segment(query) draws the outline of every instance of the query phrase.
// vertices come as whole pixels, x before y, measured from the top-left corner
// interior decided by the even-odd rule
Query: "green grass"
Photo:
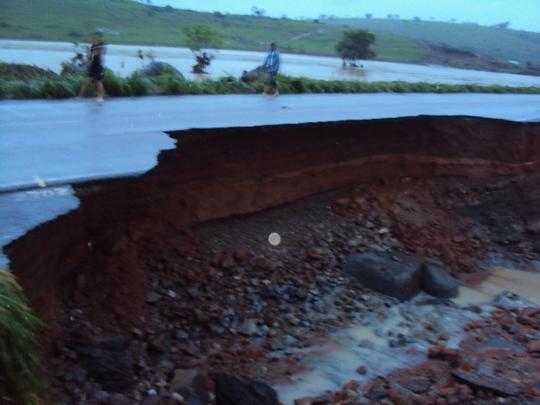
[[[335,80],[319,80],[302,77],[294,77],[279,75],[278,82],[280,93],[285,94],[318,93],[456,93],[497,93],[540,94],[540,87],[523,87],[519,88],[502,86],[458,85],[422,83],[413,83],[397,81],[391,82],[370,82]],[[107,70],[105,74],[104,86],[109,97],[134,97],[150,95],[190,95],[213,94],[249,94],[262,92],[264,85],[264,81],[259,81],[252,84],[247,84],[233,77],[225,77],[215,80],[198,81],[165,75],[149,78],[141,76],[138,72],[126,78],[116,76],[111,70]],[[35,77],[24,80],[12,80],[4,78],[0,75],[0,99],[58,99],[74,97],[79,91],[83,80],[83,76],[68,75],[51,78],[37,74]]]
[[[496,59],[503,61],[513,60],[525,63],[529,61],[540,64],[540,33],[522,31],[518,30],[481,26],[470,23],[464,23],[460,24],[430,21],[418,21],[379,19],[366,19],[362,18],[352,19],[337,18],[324,21],[335,27],[350,27],[367,29],[374,32],[382,32],[416,40],[424,40],[436,43],[444,43],[453,47],[472,50],[486,54]]]
[[[37,404],[45,389],[45,385],[37,351],[37,340],[41,323],[33,314],[22,290],[12,275],[5,270],[0,268],[0,403],[5,404]]]
[[[183,46],[187,42],[181,27],[197,24],[206,24],[219,31],[223,36],[223,47],[231,49],[266,50],[268,43],[272,41],[278,42],[282,50],[291,52],[335,56],[335,43],[341,39],[343,29],[339,27],[287,19],[205,13],[148,6],[131,0],[0,0],[0,38],[52,40],[75,42],[88,41],[88,35],[100,26],[115,33],[107,35],[107,41],[114,43],[153,45]],[[413,40],[386,34],[377,34],[375,50],[378,59],[401,62],[420,62],[427,51]]]
[[[479,26],[475,24],[460,24],[429,21],[415,21],[382,19],[326,19],[316,22],[274,18],[199,12],[147,5],[131,0],[0,0],[0,38],[50,40],[76,42],[87,42],[90,33],[102,27],[108,32],[107,41],[113,43],[148,45],[186,46],[186,38],[181,28],[198,24],[208,25],[222,34],[224,49],[265,50],[271,41],[278,42],[282,50],[293,53],[336,56],[335,45],[341,39],[344,29],[355,27],[368,29],[376,35],[375,51],[377,60],[411,63],[432,63],[483,70],[519,72],[521,68],[508,63],[504,65],[495,62],[518,61],[540,63],[540,34],[530,32]],[[446,44],[451,47],[470,50],[494,58],[493,63],[473,58],[464,60],[454,54],[449,56],[441,55],[426,45],[426,41]]]

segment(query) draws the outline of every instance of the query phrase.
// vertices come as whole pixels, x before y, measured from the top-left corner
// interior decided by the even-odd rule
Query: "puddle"
[[[438,300],[424,294],[419,295],[409,302],[401,303],[386,309],[381,313],[366,315],[361,324],[331,335],[325,343],[310,348],[298,350],[305,355],[303,362],[309,371],[295,376],[292,383],[275,386],[283,403],[287,405],[293,404],[295,399],[308,396],[317,397],[328,391],[338,390],[351,380],[357,381],[361,387],[370,380],[378,376],[385,375],[394,369],[413,366],[425,360],[427,352],[440,335],[444,334],[448,336],[447,347],[458,348],[465,335],[464,328],[467,323],[485,317],[495,308],[494,304],[510,306],[521,306],[540,305],[540,273],[534,273],[500,268],[496,268],[488,279],[476,289],[461,287],[459,297],[454,300]],[[493,337],[479,349],[498,348],[505,348],[522,351],[527,349],[500,338]],[[482,314],[477,314],[464,308],[470,305],[482,305]],[[362,365],[366,370],[366,374],[360,374],[356,371]]]
[[[422,293],[412,301],[398,304],[386,309],[382,313],[366,315],[361,324],[343,330],[334,334],[323,344],[297,351],[305,355],[303,363],[309,371],[293,377],[293,383],[275,386],[283,403],[287,405],[293,404],[294,400],[306,396],[318,396],[329,390],[334,391],[340,389],[351,380],[355,380],[362,386],[375,377],[388,374],[393,369],[415,365],[425,360],[427,351],[437,337],[444,333],[449,336],[448,347],[458,347],[463,337],[463,328],[468,322],[481,318],[478,314],[468,311],[453,303],[434,300]],[[360,374],[356,371],[361,366],[365,367],[366,374]],[[426,328],[426,324],[430,324],[430,328]]]
[[[461,287],[459,297],[453,301],[460,305],[476,305],[489,303],[503,291],[510,291],[527,299],[537,305],[540,305],[540,273],[527,272],[523,271],[500,268],[496,268],[491,276],[484,281],[478,288],[473,288]]]
[[[2,227],[2,231],[0,235],[0,267],[8,267],[9,262],[7,257],[2,253],[2,248],[14,240],[24,235],[26,232],[42,223],[49,221],[78,207],[80,203],[71,186],[62,186],[10,193],[4,194],[0,194],[0,223]]]

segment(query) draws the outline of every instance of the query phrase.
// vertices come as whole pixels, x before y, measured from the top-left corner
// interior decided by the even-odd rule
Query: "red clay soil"
[[[383,179],[420,178],[428,179],[439,176],[455,176],[479,179],[494,176],[518,175],[538,169],[540,165],[540,124],[511,122],[464,117],[418,117],[399,119],[267,127],[184,131],[170,134],[179,141],[176,150],[161,152],[157,168],[140,177],[79,186],[80,208],[35,229],[5,248],[14,270],[39,315],[47,320],[53,319],[60,305],[66,300],[91,308],[94,319],[106,323],[113,320],[128,328],[140,316],[148,289],[147,277],[138,262],[139,241],[149,235],[156,240],[176,229],[179,243],[187,250],[200,248],[183,230],[195,223],[258,211],[295,201],[301,198],[339,188]],[[404,222],[403,210],[396,208],[390,213]],[[379,204],[392,205],[383,198]]]

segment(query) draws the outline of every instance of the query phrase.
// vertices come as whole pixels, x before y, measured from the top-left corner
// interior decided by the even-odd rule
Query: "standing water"
[[[540,77],[459,69],[449,67],[405,64],[374,61],[362,61],[364,69],[343,69],[341,60],[337,58],[289,54],[283,54],[282,73],[293,76],[301,76],[326,80],[360,80],[369,82],[384,81],[426,82],[431,83],[499,85],[516,86],[540,86]],[[140,49],[144,55],[152,53],[157,60],[171,64],[188,78],[195,78],[190,69],[194,63],[194,57],[190,49],[178,47],[123,45],[109,45],[107,50],[106,65],[121,76],[127,76],[143,66],[144,62],[138,56]],[[0,62],[31,64],[47,68],[59,73],[61,70],[61,64],[75,55],[75,45],[65,42],[55,42],[0,40]],[[227,75],[239,77],[244,70],[250,70],[264,63],[265,52],[259,52],[228,50],[219,50],[209,69],[210,78],[215,78]]]
[[[461,287],[459,297],[451,301],[434,299],[422,293],[409,302],[404,302],[390,307],[382,314],[373,314],[364,319],[362,325],[351,327],[332,335],[322,344],[297,351],[305,356],[303,362],[308,371],[293,377],[293,382],[289,384],[280,384],[275,387],[285,405],[293,404],[294,400],[303,397],[317,397],[328,391],[335,391],[340,389],[351,380],[357,381],[361,389],[370,379],[386,375],[393,369],[413,366],[427,360],[427,352],[441,334],[448,335],[447,347],[458,348],[465,335],[464,328],[468,323],[489,315],[495,308],[495,304],[503,305],[510,300],[508,291],[518,294],[509,305],[518,306],[540,305],[540,274],[498,268],[493,270],[491,276],[477,288]],[[466,309],[472,305],[480,305],[482,309],[481,314]]]

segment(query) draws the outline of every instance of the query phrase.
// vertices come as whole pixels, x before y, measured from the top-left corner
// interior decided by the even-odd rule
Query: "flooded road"
[[[431,83],[499,85],[514,86],[540,86],[540,77],[459,69],[439,66],[429,66],[372,61],[363,61],[364,69],[343,69],[339,58],[287,54],[282,54],[282,73],[293,76],[302,76],[318,79],[360,80],[369,82],[384,81],[426,82]],[[194,63],[193,54],[187,48],[157,46],[153,47],[132,45],[109,45],[105,64],[120,76],[127,76],[145,64],[137,55],[140,49],[144,54],[152,52],[157,60],[171,64],[189,78],[193,78],[191,67]],[[32,64],[50,69],[58,73],[61,71],[61,63],[74,56],[75,47],[72,43],[29,41],[0,40],[0,62]],[[239,77],[244,70],[251,70],[264,62],[265,53],[233,50],[221,50],[216,53],[216,57],[209,70],[210,77],[214,78],[229,75]]]

